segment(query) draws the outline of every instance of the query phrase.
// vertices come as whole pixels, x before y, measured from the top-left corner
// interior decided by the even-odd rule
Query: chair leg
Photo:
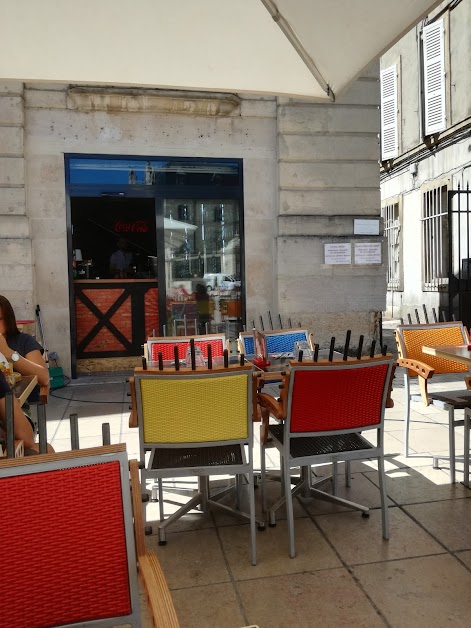
[[[295,551],[294,528],[294,522],[293,499],[292,492],[288,489],[285,496],[286,498],[287,524],[288,524],[289,546],[289,553],[291,558],[294,558],[296,554]],[[288,465],[283,460],[283,468],[282,470],[285,482],[285,486],[290,487],[290,469]]]
[[[332,466],[332,494],[334,497],[337,493],[338,479],[338,463],[333,461]]]
[[[262,511],[262,515],[264,518],[267,511],[266,506],[266,459],[265,461],[266,448],[263,443],[260,444],[261,474],[261,488],[260,486],[261,494]]]
[[[351,461],[349,460],[347,460],[345,464],[346,485],[346,487],[350,488],[351,486]]]
[[[164,509],[163,488],[163,483],[162,478],[158,478],[158,494],[159,508],[159,512],[160,522],[164,521]]]
[[[379,484],[381,500],[382,520],[382,524],[383,538],[388,541],[389,538],[389,516],[387,499],[387,495],[385,483],[385,478],[384,459],[382,456],[378,458],[378,470]]]
[[[253,469],[250,469],[249,474],[249,496],[250,518],[251,549],[252,565],[256,566],[256,528],[255,505],[254,482],[254,478]]]
[[[405,412],[404,421],[404,456],[408,458],[409,452],[409,438],[410,416],[410,382],[408,373],[406,372],[404,375]]]
[[[453,485],[456,481],[456,476],[455,453],[455,437],[454,414],[454,408],[450,406],[448,410],[449,420],[449,445],[450,467],[450,480]]]
[[[470,488],[469,479],[469,474],[470,452],[470,441],[471,419],[471,412],[469,408],[465,409],[464,428],[464,480],[463,482],[466,487]]]

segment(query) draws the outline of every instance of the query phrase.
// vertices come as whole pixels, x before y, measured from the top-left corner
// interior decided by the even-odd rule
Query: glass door
[[[166,335],[177,335],[225,332],[228,337],[236,336],[241,327],[242,319],[241,296],[241,250],[240,235],[241,231],[239,202],[234,199],[168,199],[163,200],[164,226],[166,309],[167,324],[165,331]]]

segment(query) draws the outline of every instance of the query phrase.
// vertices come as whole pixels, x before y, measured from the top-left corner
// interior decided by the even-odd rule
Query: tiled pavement
[[[471,619],[471,492],[460,484],[450,485],[447,469],[433,470],[431,462],[432,453],[447,452],[446,415],[434,408],[413,404],[410,456],[402,456],[402,376],[398,371],[393,392],[395,407],[386,411],[387,490],[390,500],[390,541],[382,540],[379,494],[374,463],[354,463],[352,488],[341,488],[340,494],[370,506],[372,510],[369,520],[357,513],[319,501],[298,499],[295,505],[296,559],[289,558],[286,523],[282,515],[276,527],[257,533],[258,564],[254,568],[250,563],[248,526],[231,517],[217,513],[188,515],[169,529],[167,546],[158,547],[156,535],[145,538],[158,555],[168,580],[182,627],[209,628],[237,628],[256,623],[260,628],[336,626],[374,626],[413,627],[470,626]],[[80,447],[101,444],[101,422],[110,422],[112,443],[126,442],[130,457],[138,457],[138,433],[128,427],[129,403],[124,375],[111,377],[83,378],[64,388],[53,392],[48,409],[48,436],[57,451],[70,449],[68,417],[73,411],[79,415]],[[157,504],[150,503],[145,507],[148,522],[157,518]],[[277,481],[269,484],[270,495],[275,499],[280,488]],[[457,449],[462,451],[463,427],[457,430]],[[174,503],[183,500],[181,493],[167,494]],[[276,466],[276,457],[270,451],[270,466]],[[258,465],[259,456],[257,444],[254,456]],[[328,469],[317,468],[317,474],[327,473]],[[173,504],[167,503],[166,512],[171,512]],[[185,485],[193,486],[191,477]],[[150,625],[145,617],[144,626]]]

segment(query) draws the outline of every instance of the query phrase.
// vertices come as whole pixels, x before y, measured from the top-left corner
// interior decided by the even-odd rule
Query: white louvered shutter
[[[440,20],[423,28],[424,87],[425,109],[425,135],[429,135],[444,130],[446,126],[445,93],[444,36],[444,25],[443,20]]]
[[[381,145],[382,149],[381,156],[382,160],[390,159],[398,156],[398,101],[397,78],[397,66],[393,65],[381,71],[380,79],[381,83]]]

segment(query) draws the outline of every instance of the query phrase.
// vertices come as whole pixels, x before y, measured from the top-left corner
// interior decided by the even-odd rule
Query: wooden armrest
[[[137,403],[136,400],[136,393],[134,377],[129,378],[131,401],[131,410],[129,418],[129,427],[132,428],[138,427]]]
[[[41,404],[46,405],[48,402],[48,398],[50,389],[50,385],[49,383],[46,385],[41,385],[39,395]]]
[[[412,371],[419,376],[419,385],[421,396],[425,406],[431,405],[429,400],[427,384],[428,380],[431,379],[434,373],[434,369],[425,363],[415,360],[403,358],[399,358],[397,362],[397,366],[402,366]]]
[[[129,464],[130,471],[131,493],[134,521],[134,528],[139,576],[147,598],[150,612],[155,626],[165,628],[179,628],[179,623],[169,589],[163,571],[155,554],[146,548],[144,533],[144,523],[141,498],[141,488],[137,460],[131,460]]]
[[[398,358],[397,362],[397,366],[402,366],[412,371],[418,375],[425,379],[430,379],[434,373],[434,369],[426,363],[415,360],[404,358]]]
[[[388,389],[386,404],[386,408],[393,408],[394,406],[394,402],[391,396],[392,392],[394,378],[395,376],[395,372],[397,365],[395,362],[392,366],[392,367],[389,384]]]
[[[283,420],[286,415],[284,405],[282,401],[278,401],[272,396],[268,394],[264,393],[258,393],[258,402],[261,407],[266,409],[272,416],[278,420]]]
[[[466,386],[466,387],[469,391],[471,388],[471,377],[465,377],[464,379]]]

